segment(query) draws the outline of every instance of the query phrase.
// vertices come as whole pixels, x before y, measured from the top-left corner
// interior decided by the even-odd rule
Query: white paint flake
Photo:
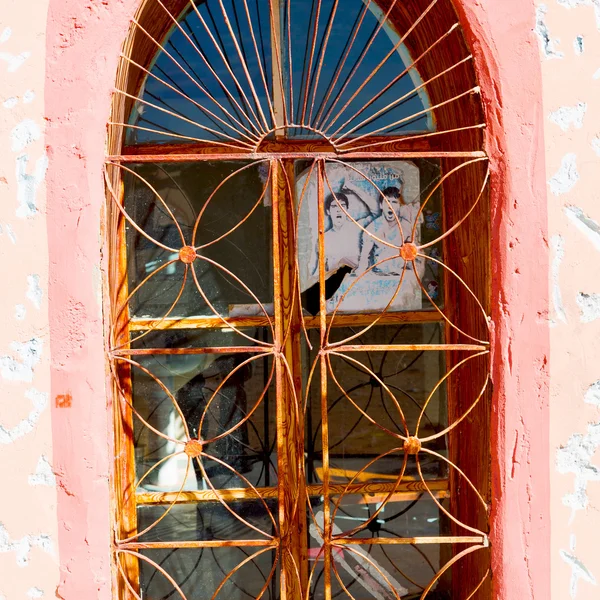
[[[37,206],[36,199],[37,191],[42,182],[44,181],[48,165],[48,159],[46,155],[43,156],[36,161],[35,170],[33,175],[27,173],[28,167],[29,157],[27,154],[17,157],[16,163],[17,189],[18,209],[17,207],[16,215],[21,218],[32,216],[37,212]]]
[[[11,343],[11,348],[17,356],[0,356],[0,376],[4,379],[9,381],[24,382],[32,382],[34,369],[40,361],[43,349],[43,340],[39,338],[33,338],[25,343],[15,342]]]
[[[557,450],[556,467],[560,474],[575,474],[574,491],[563,496],[563,504],[571,509],[571,523],[574,519],[576,512],[586,508],[589,501],[587,491],[589,481],[600,481],[600,469],[593,464],[593,458],[600,444],[600,423],[588,425],[587,434],[575,434],[570,437],[566,445]]]
[[[40,280],[40,276],[36,274],[27,276],[28,288],[26,293],[26,297],[31,301],[38,310],[41,308],[41,303],[43,295],[43,292],[39,284]]]
[[[596,23],[597,28],[600,30],[600,0],[557,0],[558,4],[568,9],[572,9],[580,7],[588,6],[593,6],[595,15]]]
[[[28,590],[27,595],[28,597],[33,599],[34,598],[39,598],[43,597],[44,593],[40,588],[34,587],[32,587]]]
[[[567,193],[573,189],[577,183],[580,177],[577,168],[577,156],[573,153],[569,153],[563,157],[560,168],[549,181],[550,190],[554,195],[559,196]]]
[[[585,50],[585,43],[584,36],[580,35],[578,35],[574,40],[573,44],[574,48],[574,51],[577,56],[582,56]]]
[[[551,240],[551,246],[553,255],[551,265],[551,292],[555,319],[551,319],[551,324],[555,326],[558,321],[565,323],[567,322],[566,312],[564,308],[560,286],[560,270],[561,264],[564,258],[564,243],[561,235],[554,235]]]
[[[9,53],[4,52],[0,52],[0,61],[7,63],[7,71],[10,73],[17,71],[25,62],[30,56],[30,52],[23,52],[18,55],[14,55]]]
[[[12,29],[9,27],[5,27],[1,34],[0,35],[0,43],[4,43],[7,42],[10,38],[12,34]]]
[[[22,99],[23,103],[28,104],[32,102],[35,98],[35,93],[31,90],[27,90],[24,95]]]
[[[592,76],[594,80],[596,80],[600,79],[600,69],[598,69]]]
[[[24,419],[14,427],[9,430],[0,424],[0,444],[7,445],[12,443],[26,435],[32,431],[37,423],[48,402],[48,394],[32,388],[25,392],[25,396],[33,403],[33,409],[25,420]]]
[[[545,4],[540,4],[536,10],[536,22],[534,30],[540,41],[540,46],[543,54],[546,59],[560,59],[564,58],[564,54],[561,52],[556,50],[555,45],[560,44],[559,40],[551,38],[545,19],[548,9]]]
[[[595,585],[597,585],[596,579],[583,563],[573,554],[564,550],[560,550],[560,555],[563,561],[569,565],[571,569],[570,592],[570,596],[573,600],[576,598],[579,579]]]
[[[586,392],[584,398],[584,402],[595,406],[600,407],[600,380],[590,386]]]
[[[24,320],[26,316],[26,307],[22,304],[17,304],[15,307],[15,319],[20,320]]]
[[[584,323],[592,322],[600,318],[600,294],[591,294],[579,293],[577,297],[576,301],[580,308],[581,312],[580,320]]]
[[[14,108],[18,103],[18,99],[15,97],[10,97],[3,102],[3,107],[10,110]]]
[[[580,102],[574,106],[563,106],[549,114],[549,120],[558,125],[565,133],[572,126],[577,129],[581,129],[583,126],[583,122],[587,109],[587,103]]]
[[[0,225],[0,234],[4,233],[4,231],[5,231],[12,243],[15,244],[16,242],[16,237],[12,228],[10,224],[6,224],[3,226]]]
[[[574,206],[568,206],[564,209],[566,215],[577,228],[592,244],[600,252],[600,224],[586,215],[581,208]]]
[[[19,152],[25,149],[29,145],[40,138],[41,134],[39,126],[31,119],[25,119],[15,126],[11,132],[11,149],[15,152]]]
[[[46,457],[42,455],[39,459],[34,473],[28,477],[28,483],[32,486],[45,486],[56,487],[56,480],[55,475],[52,470],[51,466]]]
[[[0,523],[0,553],[5,553],[14,552],[16,556],[16,562],[19,567],[23,567],[27,566],[29,559],[29,555],[32,549],[36,547],[41,549],[47,553],[53,555],[54,553],[53,543],[49,535],[42,534],[40,535],[28,535],[18,540],[11,540],[6,529],[2,523]]]
[[[592,148],[597,155],[600,156],[600,136],[597,136],[592,139],[591,144]]]

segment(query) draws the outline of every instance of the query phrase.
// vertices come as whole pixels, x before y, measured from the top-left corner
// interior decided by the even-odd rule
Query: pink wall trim
[[[51,0],[48,17],[46,91],[47,141],[50,164],[47,179],[52,412],[55,469],[59,472],[58,507],[61,581],[56,596],[71,600],[77,597],[108,600],[111,596],[109,475],[111,468],[111,421],[108,398],[102,317],[102,211],[105,199],[102,174],[108,116],[120,50],[138,0]],[[550,596],[549,450],[548,361],[548,256],[540,66],[537,47],[532,29],[535,22],[533,0],[456,0],[463,26],[475,56],[488,118],[488,148],[493,166],[492,223],[494,263],[493,318],[495,327],[494,356],[493,473],[494,503],[492,533],[495,598],[506,600],[547,600]],[[68,393],[72,399],[69,406],[55,399]]]

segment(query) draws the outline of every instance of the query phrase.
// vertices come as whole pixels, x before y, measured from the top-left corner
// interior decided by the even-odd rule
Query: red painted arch
[[[111,412],[109,407],[102,309],[103,260],[102,216],[105,199],[102,170],[105,153],[106,129],[119,54],[139,0],[50,0],[47,33],[47,54],[45,96],[49,166],[47,178],[47,211],[50,274],[49,285],[52,415],[55,468],[59,475],[58,507],[61,580],[56,596],[70,600],[77,597],[107,600],[111,597],[110,537],[111,527],[109,475],[112,462]],[[455,0],[465,34],[474,54],[487,116],[487,147],[493,170],[492,202],[493,300],[493,477],[492,552],[495,598],[505,600],[547,600],[550,596],[549,419],[548,388],[548,253],[540,63],[534,29],[534,0]],[[53,401],[57,396],[71,394],[70,406]]]

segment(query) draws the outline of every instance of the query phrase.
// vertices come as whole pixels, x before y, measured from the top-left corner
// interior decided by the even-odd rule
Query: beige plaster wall
[[[46,0],[1,0],[0,5],[0,271],[1,275],[0,296],[0,447],[0,599],[54,598],[58,579],[58,562],[56,504],[56,477],[52,469],[52,447],[50,409],[50,357],[47,294],[48,263],[46,234],[44,181],[47,163],[44,140],[45,37],[47,6]]]
[[[553,599],[597,600],[600,596],[600,551],[597,544],[600,531],[600,346],[600,2],[596,0],[547,0],[537,4],[537,22],[534,27],[539,37],[542,66],[549,215],[549,242],[551,254],[550,291],[551,346],[550,361],[551,385],[551,449],[552,579]]]

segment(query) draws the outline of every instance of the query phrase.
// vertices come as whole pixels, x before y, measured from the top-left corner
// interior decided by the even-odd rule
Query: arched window
[[[106,171],[111,294],[110,363],[115,385],[115,569],[123,598],[378,598],[482,599],[490,597],[487,525],[489,506],[489,244],[488,161],[483,149],[484,117],[471,58],[450,0],[147,0],[138,12],[123,50],[111,120]]]

